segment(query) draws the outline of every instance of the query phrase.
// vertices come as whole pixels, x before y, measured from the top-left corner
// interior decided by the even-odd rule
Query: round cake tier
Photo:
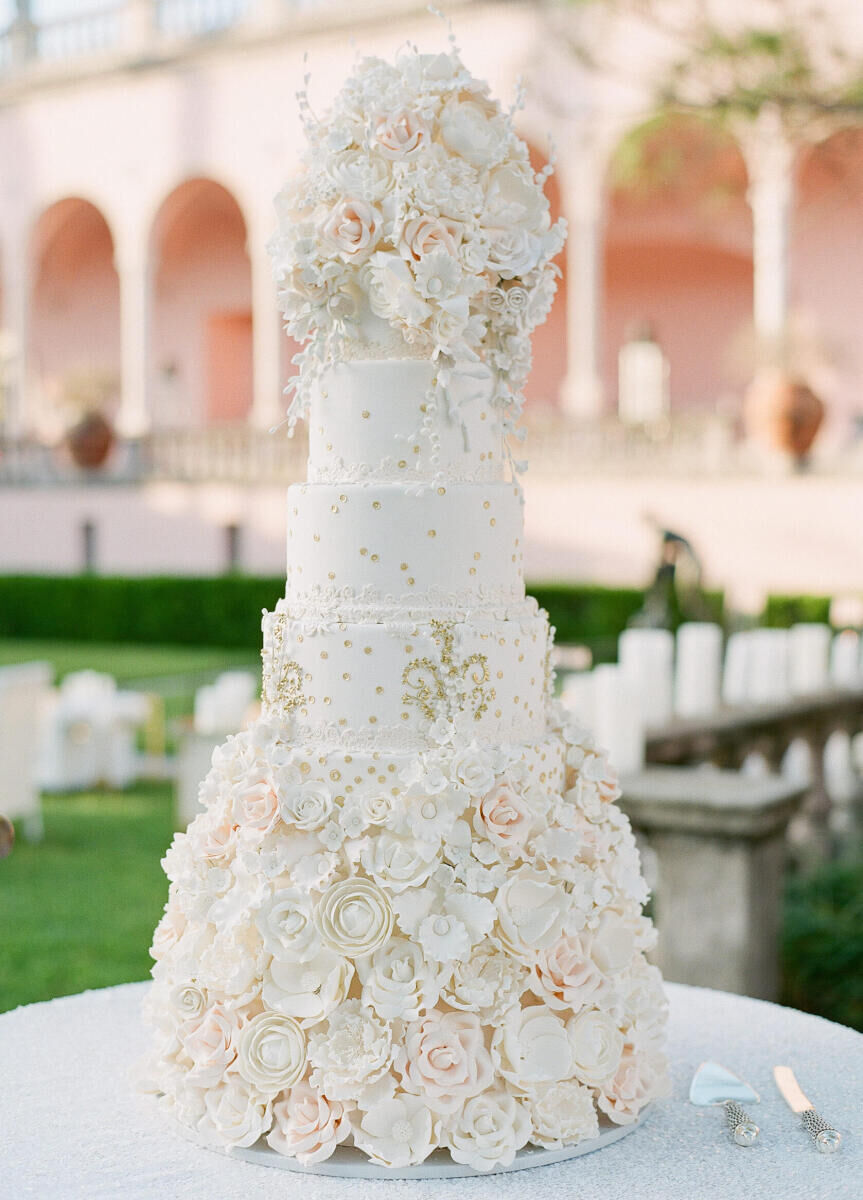
[[[520,619],[502,621],[479,616],[468,624],[446,621],[333,622],[329,627],[307,620],[292,619],[288,605],[264,618],[264,707],[268,715],[293,721],[293,737],[301,741],[365,745],[371,737],[376,744],[426,744],[432,725],[440,718],[462,718],[468,734],[481,742],[522,741],[541,735],[545,729],[548,691],[548,626],[544,614],[537,615],[534,606],[526,603]]]
[[[489,369],[479,363],[446,371],[427,359],[341,363],[327,370],[312,401],[309,417],[309,453],[308,478],[312,482],[400,481],[410,479],[479,481],[501,479],[505,472],[501,412],[491,406],[492,378]]]
[[[524,599],[521,546],[523,527],[520,490],[510,482],[438,484],[298,484],[288,489],[287,581],[286,598],[290,604],[313,604],[323,612],[338,613],[340,604],[360,600],[374,603],[476,607],[514,603]]]

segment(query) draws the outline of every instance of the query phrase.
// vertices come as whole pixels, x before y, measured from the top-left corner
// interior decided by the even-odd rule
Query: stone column
[[[755,332],[762,345],[779,350],[787,331],[789,292],[790,223],[793,200],[793,148],[783,128],[780,113],[773,106],[765,106],[742,142],[750,179],[748,195],[753,217],[753,309]]]
[[[568,223],[568,235],[565,249],[567,370],[562,393],[563,408],[568,415],[579,420],[588,420],[602,414],[603,401],[601,328],[603,315],[604,177],[603,165],[597,143],[584,131],[568,136],[568,155],[559,165],[563,211]]]
[[[29,253],[30,240],[24,230],[16,231],[4,240],[4,253],[0,262],[2,269],[3,318],[2,327],[4,344],[0,353],[4,358],[3,369],[4,409],[0,431],[8,437],[15,438],[23,435],[36,423],[38,414],[32,410],[28,366],[29,324],[32,280]]]
[[[263,222],[251,222],[249,231],[251,262],[253,330],[253,405],[251,417],[253,424],[260,429],[267,430],[278,424],[284,417],[286,405],[281,382],[281,354],[283,334],[276,301],[276,286],[273,278],[271,262],[266,249],[266,242],[275,222],[273,218],[268,229]]]
[[[643,831],[657,859],[656,920],[659,933],[658,962],[666,979],[775,1000],[779,991],[779,944],[788,823],[803,801],[807,785],[777,777],[749,778],[735,772],[701,767],[652,767],[623,781],[622,805],[637,830]]]
[[[142,231],[129,234],[117,244],[115,259],[120,283],[121,399],[117,422],[119,434],[130,439],[140,438],[150,431],[152,424],[150,377],[149,369],[152,273],[147,235]]]
[[[157,13],[155,0],[125,0],[123,14],[123,31],[126,48],[136,54],[145,54],[152,46],[158,32]]]

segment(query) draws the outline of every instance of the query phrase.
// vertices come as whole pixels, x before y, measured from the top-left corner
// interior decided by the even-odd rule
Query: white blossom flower
[[[224,1144],[247,1147],[253,1145],[269,1127],[271,1119],[270,1101],[247,1082],[235,1074],[207,1092],[205,1098],[206,1112],[197,1127],[205,1136],[209,1134]]]
[[[275,890],[262,906],[257,916],[257,926],[261,934],[265,950],[276,957],[302,962],[312,959],[320,950],[321,944],[310,897],[298,888]]]
[[[294,1018],[304,1027],[316,1024],[327,1016],[335,1007],[346,999],[354,971],[352,963],[329,949],[322,949],[312,958],[303,962],[273,958],[264,974],[262,992],[263,1001],[271,1009]]]
[[[442,997],[450,1007],[478,1013],[483,1024],[497,1024],[508,1010],[516,1003],[527,988],[528,973],[526,969],[502,949],[498,939],[486,938],[465,958],[455,963],[450,981],[443,988]]]
[[[338,1101],[331,1100],[305,1083],[300,1083],[291,1089],[285,1098],[274,1103],[272,1111],[273,1125],[266,1139],[271,1148],[284,1155],[295,1158],[305,1166],[328,1159],[339,1144],[346,1140],[351,1131],[348,1106]]]
[[[391,1026],[363,1006],[359,1000],[347,1000],[332,1012],[324,1026],[310,1033],[308,1043],[308,1057],[313,1069],[311,1079],[312,1085],[334,1100],[354,1099],[365,1088],[379,1080],[388,1072],[395,1054]]]
[[[607,1082],[617,1070],[623,1050],[623,1036],[614,1021],[607,1014],[596,1009],[586,1009],[569,1021],[567,1027],[572,1050],[573,1073],[587,1086],[599,1086]]]
[[[596,1137],[599,1133],[598,1119],[592,1093],[588,1088],[570,1080],[535,1086],[529,1090],[528,1099],[533,1130],[530,1141],[547,1148],[556,1149]]]
[[[243,1077],[262,1094],[272,1096],[298,1082],[305,1070],[306,1055],[305,1036],[298,1023],[291,1017],[279,1013],[263,1012],[247,1020],[237,1038],[236,1068]]]
[[[529,867],[521,867],[510,875],[498,891],[495,900],[501,941],[510,952],[532,962],[536,952],[548,946],[559,937],[571,905],[570,897],[562,886],[552,881],[548,876]]]
[[[404,938],[393,938],[387,946],[377,951],[372,957],[358,960],[358,973],[363,983],[362,1002],[374,1009],[384,1020],[417,1020],[423,1011],[434,1007],[440,992],[438,976],[417,945]]]
[[[467,1101],[461,1110],[446,1127],[444,1140],[454,1160],[481,1172],[512,1165],[517,1151],[529,1141],[531,1133],[531,1122],[526,1108],[502,1087],[486,1091]]]
[[[440,1118],[434,1114],[419,1096],[401,1094],[381,1101],[365,1110],[352,1113],[353,1136],[354,1144],[368,1156],[372,1162],[388,1168],[398,1168],[420,1163],[437,1147],[440,1135]]]
[[[380,884],[396,894],[408,888],[419,886],[427,880],[437,864],[438,847],[436,843],[400,836],[386,831],[369,840],[364,848],[361,858],[364,869]]]
[[[501,160],[506,151],[508,132],[499,114],[489,102],[478,95],[464,100],[454,98],[445,105],[440,118],[441,137],[446,146],[476,167],[485,168]]]
[[[419,294],[427,299],[443,300],[453,296],[457,293],[462,282],[462,270],[457,261],[444,249],[438,249],[427,254],[416,264],[415,273]]]
[[[492,1045],[499,1056],[499,1070],[501,1075],[519,1088],[528,1088],[536,1084],[559,1081],[570,1077],[573,1072],[573,1054],[571,1040],[564,1022],[544,1005],[511,1009],[494,1032]]]

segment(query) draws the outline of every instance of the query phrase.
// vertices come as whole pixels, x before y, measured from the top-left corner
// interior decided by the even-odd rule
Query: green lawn
[[[47,797],[44,802],[45,841],[32,845],[19,838],[11,855],[0,863],[0,1010],[83,990],[145,978],[149,971],[148,947],[167,895],[167,883],[159,862],[173,835],[173,798],[170,784],[147,784],[122,793],[93,793]]]
[[[45,660],[53,663],[59,679],[73,671],[90,669],[111,674],[122,684],[136,683],[168,676],[192,676],[235,668],[258,668],[259,657],[244,650],[217,647],[123,644],[15,639],[0,639],[0,666],[35,660]]]

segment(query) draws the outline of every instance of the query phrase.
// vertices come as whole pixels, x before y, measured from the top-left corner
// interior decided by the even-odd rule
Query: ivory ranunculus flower
[[[456,1111],[464,1101],[489,1087],[493,1080],[494,1070],[491,1057],[485,1047],[483,1031],[477,1015],[469,1013],[447,1013],[432,1009],[425,1018],[408,1027],[405,1042],[406,1061],[403,1072],[405,1089],[423,1096],[435,1112],[448,1113]]]
[[[241,1075],[263,1094],[271,1096],[294,1085],[302,1076],[305,1069],[306,1055],[305,1035],[294,1018],[277,1013],[263,1012],[252,1018],[244,1025],[238,1037],[236,1066]]]
[[[492,1045],[500,1057],[500,1073],[511,1082],[521,1088],[543,1083],[560,1081],[573,1074],[573,1054],[571,1044],[563,1021],[543,1005],[520,1009],[511,1009],[495,1032]]]
[[[533,1128],[531,1141],[547,1148],[558,1148],[599,1136],[598,1120],[591,1090],[573,1081],[562,1081],[532,1088],[529,1095],[530,1111]]]
[[[515,955],[533,961],[536,952],[552,944],[560,935],[571,904],[570,898],[562,886],[543,873],[528,867],[522,867],[511,875],[499,889],[495,898],[501,941]]]
[[[331,1100],[305,1083],[301,1083],[290,1090],[287,1096],[273,1105],[273,1125],[267,1137],[268,1144],[279,1153],[294,1158],[305,1165],[322,1161],[330,1157],[337,1146],[347,1138],[351,1131],[347,1107],[339,1101]]]
[[[413,158],[419,149],[430,140],[429,128],[425,121],[415,113],[409,110],[403,109],[395,112],[379,116],[374,123],[374,134],[380,153],[386,158],[393,160],[401,160]]]
[[[337,952],[351,958],[359,958],[372,954],[389,940],[393,925],[393,912],[388,897],[378,885],[371,880],[355,877],[331,885],[320,901],[316,914],[317,925],[324,942]]]
[[[448,1126],[445,1136],[445,1143],[449,1148],[453,1159],[478,1171],[489,1171],[496,1167],[507,1167],[514,1161],[516,1152],[528,1142],[531,1131],[531,1122],[525,1107],[501,1087],[487,1091],[467,1101],[463,1108]]]
[[[380,212],[375,206],[359,199],[344,199],[335,205],[321,227],[321,237],[345,259],[357,261],[366,257],[373,251],[380,238],[382,219]]]
[[[237,1056],[237,1038],[240,1026],[236,1013],[219,1003],[215,1003],[207,1010],[196,1024],[186,1031],[183,1037],[183,1053],[191,1062],[190,1079],[196,1086],[209,1087],[218,1083]]]
[[[523,846],[529,834],[533,819],[529,806],[507,781],[499,781],[480,801],[474,817],[474,827],[476,832],[485,834],[495,845],[514,851]]]
[[[422,1162],[438,1144],[441,1119],[432,1113],[423,1099],[413,1095],[401,1094],[391,1098],[381,1100],[364,1112],[355,1112],[352,1117],[353,1122],[354,1144],[368,1155],[373,1162],[389,1168],[403,1167]]]
[[[587,1086],[598,1086],[604,1084],[617,1071],[623,1048],[623,1036],[615,1023],[607,1014],[595,1009],[588,1009],[572,1019],[566,1024],[572,1049],[573,1073]]]
[[[346,998],[355,969],[348,960],[328,949],[322,949],[311,960],[300,962],[273,958],[265,972],[262,991],[263,1002],[271,1009],[294,1018],[304,1027],[313,1025],[324,1019],[339,1004]]]

